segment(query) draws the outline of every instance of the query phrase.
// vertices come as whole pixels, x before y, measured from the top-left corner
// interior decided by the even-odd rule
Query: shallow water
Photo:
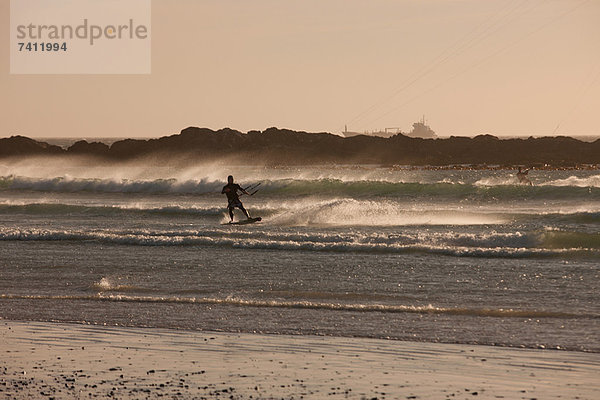
[[[439,171],[384,168],[372,166],[311,166],[300,168],[248,168],[199,165],[183,169],[142,166],[81,168],[71,164],[23,162],[0,165],[0,317],[15,319],[48,320],[212,330],[356,336],[450,342],[600,351],[600,290],[600,171],[530,171],[534,186],[518,185],[513,171]],[[225,196],[219,194],[225,177],[232,172],[242,185],[263,182],[255,197],[241,197],[252,215],[264,217],[261,223],[242,226],[226,226]]]

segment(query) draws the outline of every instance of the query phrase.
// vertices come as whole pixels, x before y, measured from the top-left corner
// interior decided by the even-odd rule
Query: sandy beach
[[[57,399],[105,397],[122,398],[149,398],[312,399],[326,398],[449,399],[495,398],[518,399],[596,399],[600,397],[600,354],[594,353],[523,349],[354,338],[220,333],[54,323],[4,321],[0,325],[2,359],[0,389],[1,398],[53,398]]]

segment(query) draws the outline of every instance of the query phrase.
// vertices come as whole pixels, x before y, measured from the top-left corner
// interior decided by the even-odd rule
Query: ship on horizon
[[[437,135],[426,122],[425,116],[423,116],[421,120],[412,124],[412,130],[409,132],[402,132],[400,128],[395,127],[377,131],[370,131],[358,132],[348,131],[346,124],[344,130],[342,133],[344,137],[349,137],[361,135],[382,137],[387,138],[400,134],[408,137],[428,139],[438,139]]]

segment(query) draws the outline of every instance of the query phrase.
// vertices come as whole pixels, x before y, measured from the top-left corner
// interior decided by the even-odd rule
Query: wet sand
[[[409,342],[373,339],[177,331],[178,330],[95,326],[75,324],[6,321],[0,322],[0,398],[28,399],[33,398],[61,399],[106,397],[124,399],[151,398],[203,399],[373,399],[600,399],[600,354],[549,350],[516,349],[485,346]]]

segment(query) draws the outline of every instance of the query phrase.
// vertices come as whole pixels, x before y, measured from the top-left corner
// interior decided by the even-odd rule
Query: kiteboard
[[[250,224],[258,222],[259,222],[263,219],[260,217],[254,217],[256,218],[243,219],[238,221],[232,222],[223,223],[222,225],[243,225]]]

